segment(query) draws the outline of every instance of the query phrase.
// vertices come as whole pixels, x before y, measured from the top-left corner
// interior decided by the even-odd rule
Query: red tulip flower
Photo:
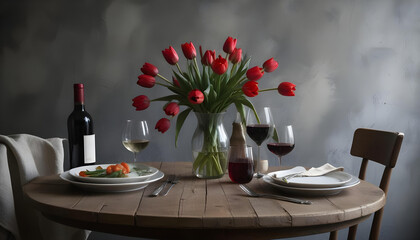
[[[180,84],[178,80],[174,77],[172,77],[173,83],[176,87],[180,87]]]
[[[167,131],[170,127],[170,120],[166,118],[162,118],[156,123],[155,130],[156,128],[159,132],[163,133]]]
[[[201,60],[201,62],[202,64],[207,66],[211,66],[214,60],[216,59],[216,55],[214,49],[213,51],[207,50],[204,54]]]
[[[192,60],[193,59],[196,57],[196,50],[192,42],[188,43],[185,43],[181,45],[181,47],[185,57],[188,59]]]
[[[140,95],[131,100],[133,101],[133,104],[134,108],[135,106],[137,111],[140,111],[148,108],[150,104],[150,101],[148,97],[144,95]]]
[[[158,71],[157,67],[152,64],[149,63],[145,63],[141,69],[141,70],[144,74],[149,75],[154,77],[157,76],[158,72]]]
[[[138,78],[137,84],[143,87],[148,88],[152,88],[155,84],[155,79],[154,77],[149,75],[143,74],[144,75],[139,75]]]
[[[227,71],[228,67],[228,61],[219,55],[219,58],[215,59],[212,64],[211,67],[214,72],[219,75],[221,75],[223,74]]]
[[[247,78],[252,81],[256,81],[260,79],[264,74],[263,68],[261,68],[257,66],[254,67],[249,69],[246,74]]]
[[[179,60],[178,54],[176,52],[172,46],[169,46],[169,48],[162,51],[162,53],[166,61],[171,65],[175,65]]]
[[[283,82],[279,84],[278,89],[279,94],[280,94],[284,96],[295,96],[294,90],[295,92],[296,88],[296,85],[292,83],[288,82]]]
[[[176,116],[179,112],[180,108],[178,104],[174,102],[171,102],[166,105],[164,109],[165,113],[169,116]]]
[[[272,72],[277,69],[278,65],[278,62],[276,61],[272,58],[270,58],[270,59],[264,62],[263,67],[265,72]]]
[[[195,89],[191,91],[190,91],[188,95],[188,100],[191,102],[189,103],[196,104],[201,104],[204,100],[204,95],[200,90],[196,89]]]
[[[258,86],[258,82],[254,81],[248,81],[243,85],[242,90],[246,96],[250,97],[254,97],[258,95],[258,90],[259,90]]]
[[[236,47],[236,45],[237,39],[233,39],[232,37],[228,37],[224,44],[223,49],[224,52],[230,54],[233,52]]]
[[[235,64],[241,61],[242,55],[242,49],[240,48],[235,48],[232,53],[229,57],[229,60],[234,64]]]

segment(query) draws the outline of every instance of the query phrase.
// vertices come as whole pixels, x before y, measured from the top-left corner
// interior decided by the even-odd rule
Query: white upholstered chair
[[[89,236],[89,231],[68,227],[48,220],[29,204],[23,192],[22,186],[38,176],[57,174],[63,171],[64,152],[63,143],[63,139],[57,138],[44,139],[32,135],[24,134],[19,134],[10,136],[0,135],[0,233],[0,237],[7,239],[43,239],[47,240],[52,239],[85,239]]]

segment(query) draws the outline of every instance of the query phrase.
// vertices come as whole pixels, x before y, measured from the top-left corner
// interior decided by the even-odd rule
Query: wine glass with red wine
[[[243,145],[235,145],[230,147],[228,157],[229,160],[228,171],[230,179],[235,183],[243,184],[251,181],[253,177],[254,172],[253,167],[253,162],[252,147]]]
[[[277,128],[276,129],[277,135],[273,137],[272,141],[269,141],[267,144],[268,149],[274,154],[278,156],[280,165],[281,165],[281,157],[288,154],[289,153],[293,150],[295,145],[293,129],[292,125],[287,125]]]
[[[134,159],[133,163],[137,162],[136,161],[136,155],[143,150],[148,146],[150,140],[150,136],[147,121],[143,120],[127,120],[125,126],[122,136],[122,142],[125,148],[130,151],[134,153]]]
[[[248,112],[246,124],[247,134],[258,146],[257,159],[255,164],[256,168],[255,173],[256,171],[256,177],[259,178],[263,176],[259,168],[260,164],[259,163],[261,159],[260,156],[260,152],[261,144],[272,134],[273,130],[273,118],[269,107],[264,107],[261,111],[257,112],[258,116],[251,110]]]

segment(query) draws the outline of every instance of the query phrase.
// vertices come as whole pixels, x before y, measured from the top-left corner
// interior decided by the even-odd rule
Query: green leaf
[[[214,104],[216,102],[217,98],[218,94],[217,96],[217,91],[214,89],[212,85],[211,84],[210,89],[208,96],[209,100],[208,101],[209,103],[213,103],[213,104],[209,104],[209,106],[211,110],[211,112],[217,112],[217,110],[213,108],[218,104]]]
[[[235,104],[236,108],[239,113],[241,117],[241,120],[245,127],[246,125],[246,118],[244,106],[243,104],[235,102]]]
[[[183,93],[182,89],[176,86],[168,86],[167,88],[174,93],[178,95],[183,95],[186,93]]]
[[[228,75],[224,74],[222,74],[217,83],[217,92],[226,91],[226,90],[227,89],[223,88],[228,80]]]
[[[274,130],[272,138],[274,141],[278,143],[279,141],[278,134],[275,126],[273,126]]]
[[[189,63],[188,66],[188,70],[186,74],[188,77],[190,81],[191,84],[192,82],[192,85],[199,86],[200,84],[199,79],[195,77],[194,76],[194,72],[193,67],[191,63]]]
[[[242,99],[239,99],[240,102],[251,109],[253,111],[256,118],[259,124],[260,122],[260,120],[256,111],[253,105],[249,100],[244,97],[240,98]]]
[[[201,83],[200,89],[207,89],[209,86],[210,85],[209,80],[209,74],[207,70],[205,69],[207,68],[203,68],[203,77]]]
[[[177,148],[177,141],[179,134],[180,131],[187,117],[191,111],[193,109],[189,108],[185,110],[178,115],[176,125],[175,145]]]
[[[175,71],[173,71],[174,74],[176,78],[180,84],[181,89],[186,89],[189,93],[189,91],[193,89],[192,88],[190,81],[182,75],[180,74]]]
[[[197,87],[201,86],[201,76],[199,72],[194,63],[194,61],[187,61],[189,62],[188,67],[190,79],[194,81],[194,82]]]

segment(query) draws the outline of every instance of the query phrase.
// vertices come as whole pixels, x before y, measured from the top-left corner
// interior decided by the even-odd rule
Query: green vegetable
[[[123,170],[118,170],[120,171],[117,171],[105,176],[105,177],[110,178],[114,178],[121,177],[122,174],[123,176],[122,171]]]
[[[107,171],[104,169],[100,169],[98,170],[92,171],[86,170],[86,175],[95,175],[100,173],[104,173]]]
[[[151,170],[141,169],[134,167],[132,169],[132,173],[133,171],[137,173],[137,175],[141,176],[147,174],[154,172]]]

